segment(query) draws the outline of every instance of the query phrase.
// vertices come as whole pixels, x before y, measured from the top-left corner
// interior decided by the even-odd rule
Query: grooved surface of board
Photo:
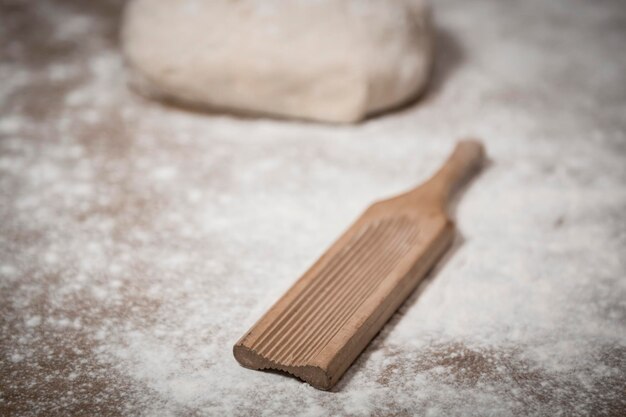
[[[333,337],[350,319],[359,308],[418,241],[419,230],[415,222],[405,217],[393,217],[371,223],[357,232],[347,244],[321,267],[318,273],[308,284],[260,335],[250,347],[258,354],[273,362],[288,366],[304,366],[320,352]]]

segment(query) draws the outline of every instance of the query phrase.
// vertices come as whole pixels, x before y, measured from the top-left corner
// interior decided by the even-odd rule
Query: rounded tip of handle
[[[470,161],[472,166],[480,167],[483,163],[486,157],[485,149],[483,144],[479,139],[470,138],[459,141],[456,147],[456,150],[461,153]]]

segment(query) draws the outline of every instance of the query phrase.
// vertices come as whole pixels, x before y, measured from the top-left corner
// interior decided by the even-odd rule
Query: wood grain
[[[331,389],[354,360],[447,249],[453,239],[454,227],[446,212],[446,206],[451,196],[481,166],[485,152],[480,142],[468,140],[459,142],[451,157],[432,178],[422,185],[398,196],[374,203],[363,214],[234,346],[234,356],[240,364],[251,369],[275,369],[290,373],[320,389]]]

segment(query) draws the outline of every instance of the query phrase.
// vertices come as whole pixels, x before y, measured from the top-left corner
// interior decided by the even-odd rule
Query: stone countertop
[[[240,415],[446,415],[621,416],[626,408],[626,107],[626,5],[620,0],[570,0],[510,2],[444,0],[434,2],[438,55],[433,85],[421,102],[352,127],[203,114],[147,101],[128,90],[116,38],[121,1],[44,0],[35,2],[2,1],[0,19],[0,415]],[[459,232],[453,249],[367,348],[332,392],[322,392],[283,374],[245,370],[232,357],[232,345],[371,201],[400,192],[427,178],[445,158],[457,138],[469,135],[483,138],[492,162],[453,209]]]

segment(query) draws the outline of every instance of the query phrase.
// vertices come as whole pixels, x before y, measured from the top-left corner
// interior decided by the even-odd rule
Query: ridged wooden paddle
[[[481,142],[467,140],[459,142],[450,158],[432,178],[422,185],[396,197],[374,203],[363,214],[234,346],[234,356],[241,365],[254,369],[274,369],[289,372],[317,388],[326,390],[331,388],[452,243],[454,227],[446,212],[446,206],[452,194],[483,164],[484,152]]]

